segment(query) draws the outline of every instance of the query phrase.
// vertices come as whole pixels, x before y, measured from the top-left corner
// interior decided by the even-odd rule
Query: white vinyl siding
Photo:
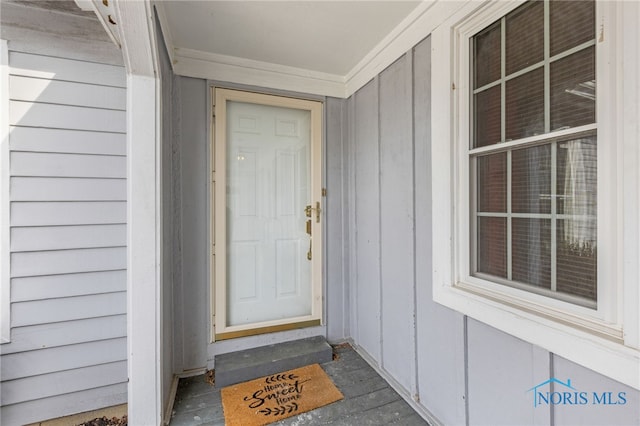
[[[9,253],[11,265],[10,278],[10,308],[11,342],[1,345],[2,423],[9,425],[28,423],[127,402],[126,285],[126,82],[125,69],[119,66],[13,51],[9,43],[9,134],[10,204]]]

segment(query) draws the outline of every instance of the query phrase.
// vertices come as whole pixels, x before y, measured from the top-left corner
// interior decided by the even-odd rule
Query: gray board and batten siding
[[[439,213],[431,198],[431,163],[448,159],[431,158],[430,135],[430,108],[438,106],[430,91],[430,39],[425,39],[348,99],[351,157],[349,164],[351,181],[342,183],[350,187],[351,237],[355,242],[350,248],[351,327],[353,340],[360,350],[407,399],[414,400],[418,410],[424,409],[444,424],[497,425],[571,424],[592,425],[631,425],[640,423],[640,392],[433,302],[431,252],[438,249],[431,246],[431,218]],[[553,376],[570,380],[582,390],[626,392],[626,405],[596,406],[554,405],[534,407],[531,388]]]
[[[2,2],[3,39],[8,39],[9,84],[10,224],[11,297],[10,302],[11,342],[0,345],[1,393],[0,424],[9,426],[29,423],[127,402],[126,283],[126,77],[117,48],[104,36],[94,36],[94,29],[104,32],[97,21],[58,13],[53,21],[47,11]],[[43,22],[38,30],[11,24],[28,18],[29,22]],[[68,37],[70,25],[77,38]]]
[[[431,200],[431,163],[444,160],[431,158],[431,108],[438,105],[431,97],[431,51],[429,38],[425,39],[348,99],[325,99],[325,201],[325,329],[316,329],[332,342],[351,340],[357,349],[423,416],[450,425],[638,424],[639,392],[442,306],[432,301],[432,270],[431,217],[439,212]],[[205,257],[186,254],[207,245],[207,235],[196,230],[208,226],[206,186],[208,146],[206,129],[207,117],[202,106],[207,104],[207,81],[177,76],[179,92],[176,109],[180,109],[179,149],[181,172],[182,277],[174,289],[176,373],[212,366],[214,354],[306,336],[299,330],[207,344],[209,330],[202,318],[209,315],[208,265]],[[554,375],[582,385],[585,389],[626,391],[628,404],[616,407],[534,406],[530,388]]]

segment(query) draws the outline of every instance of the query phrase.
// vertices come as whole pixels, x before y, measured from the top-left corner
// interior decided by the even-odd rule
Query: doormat
[[[261,426],[303,413],[339,400],[344,398],[341,393],[318,364],[308,366],[226,387],[221,391],[226,426]]]

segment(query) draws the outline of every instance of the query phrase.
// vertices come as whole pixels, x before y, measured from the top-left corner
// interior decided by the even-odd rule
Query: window
[[[432,119],[432,197],[438,213],[433,215],[433,299],[439,303],[535,345],[636,388],[640,388],[639,271],[626,265],[637,265],[640,252],[638,218],[640,195],[638,129],[639,73],[637,68],[639,4],[621,2],[567,2],[546,0],[522,2],[467,2],[448,14],[432,34]]]
[[[472,37],[470,73],[472,121],[469,156],[473,218],[471,233],[472,243],[471,269],[474,276],[594,308],[597,303],[597,140],[595,118],[596,93],[595,56],[595,2],[547,2],[530,1],[507,14]]]

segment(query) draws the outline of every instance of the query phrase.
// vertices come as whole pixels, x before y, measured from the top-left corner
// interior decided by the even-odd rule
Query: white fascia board
[[[122,44],[122,50],[124,62],[128,74],[153,77],[157,79],[157,54],[155,50],[157,43],[154,27],[152,7],[148,0],[140,1],[112,0],[114,17],[118,31],[118,37]]]
[[[181,48],[173,48],[173,73],[183,76],[208,79],[233,83],[267,87],[276,89],[343,98],[345,97],[345,81],[343,77],[333,74],[317,72],[299,68],[228,56]]]

